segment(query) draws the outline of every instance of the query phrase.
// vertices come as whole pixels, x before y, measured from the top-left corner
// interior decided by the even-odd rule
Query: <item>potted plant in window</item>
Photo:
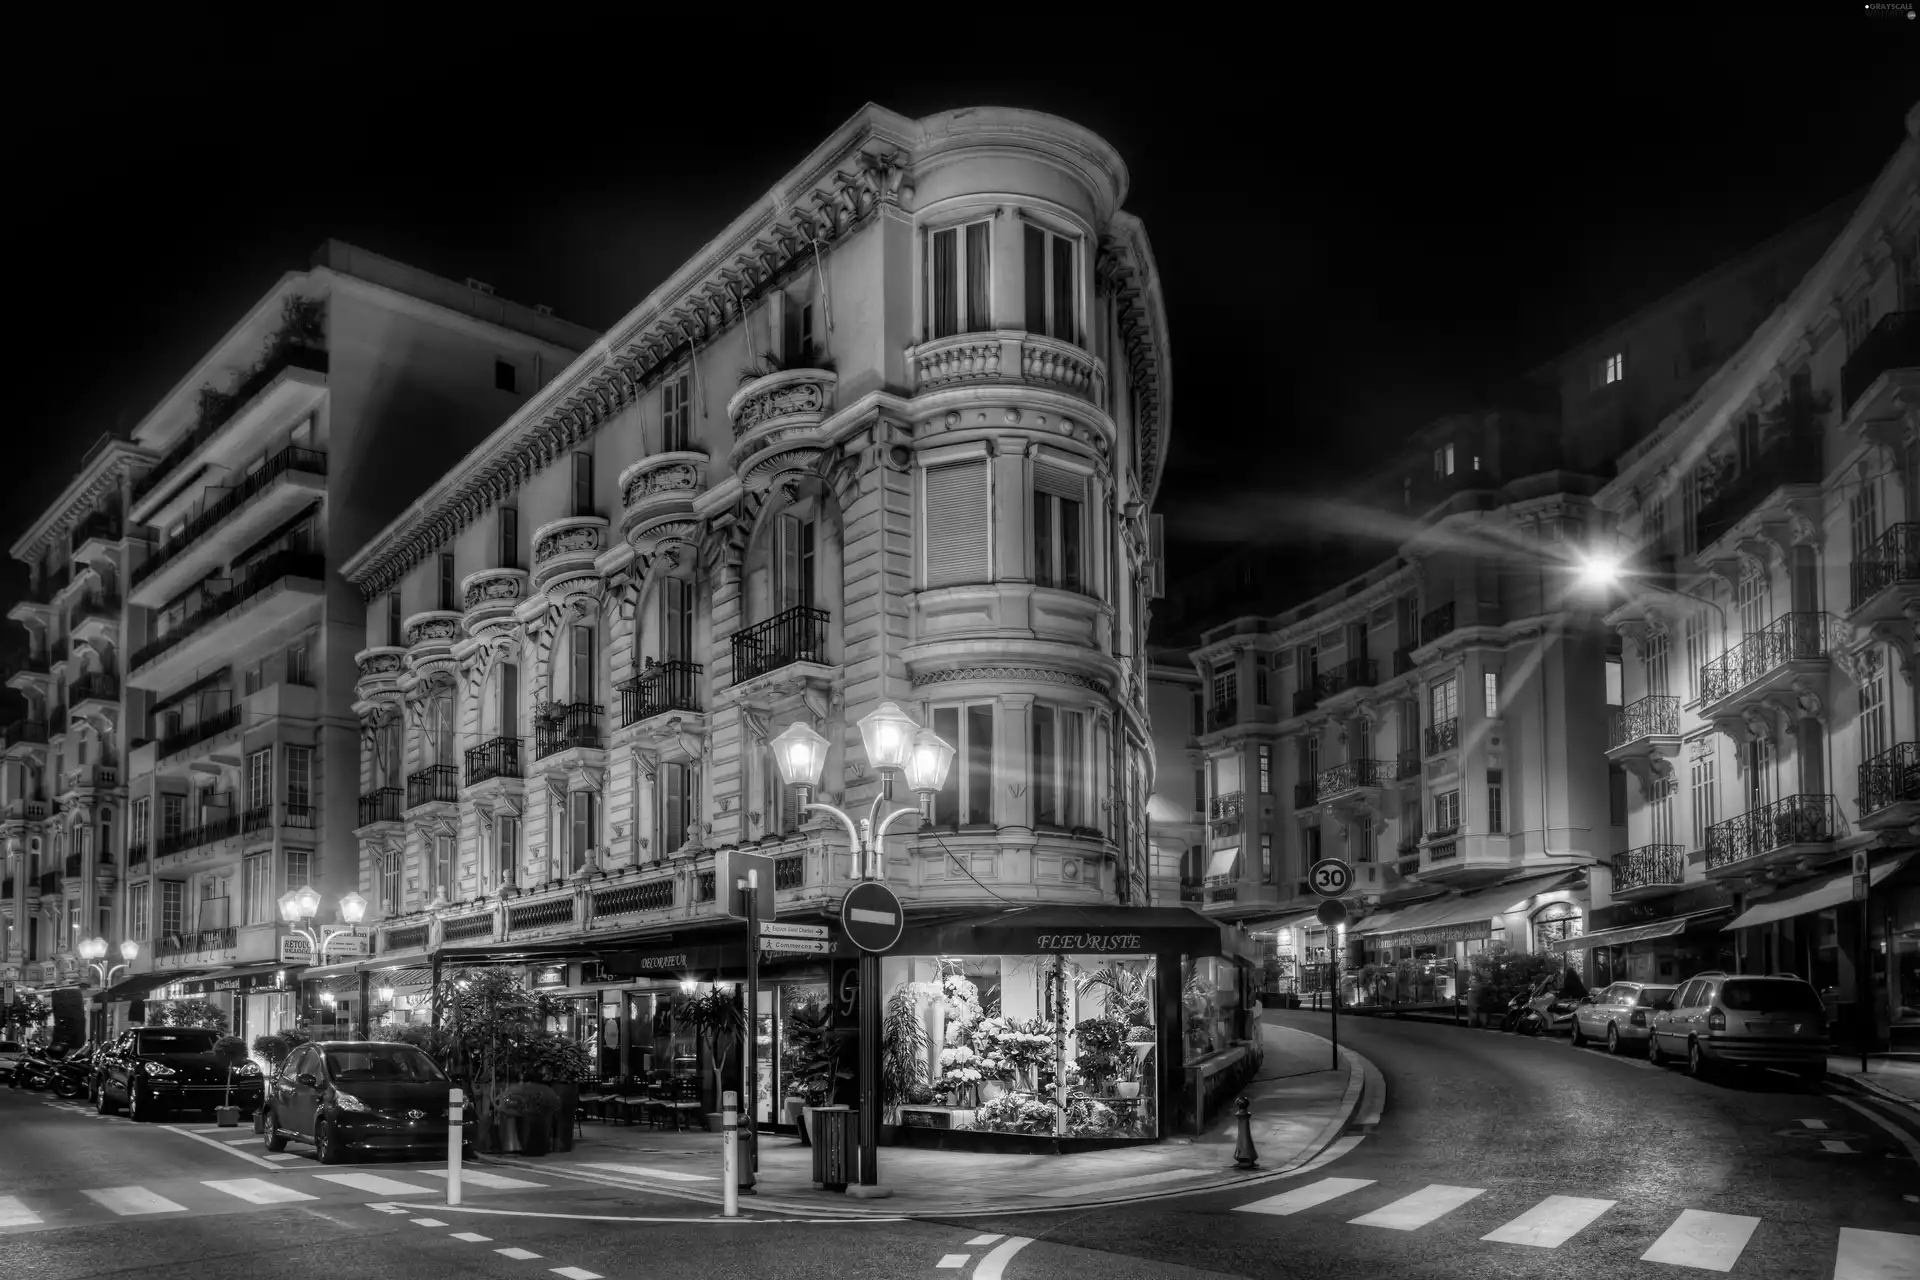
[[[1077,1052],[1075,1062],[1082,1076],[1098,1089],[1110,1083],[1117,1083],[1123,1067],[1123,1058],[1131,1058],[1125,1049],[1128,1026],[1118,1018],[1097,1017],[1081,1020],[1074,1029]]]
[[[674,1018],[680,1029],[693,1032],[706,1046],[713,1066],[714,1102],[717,1107],[721,1099],[726,1060],[733,1047],[746,1039],[746,1027],[744,1013],[735,991],[716,988],[704,994],[693,996],[676,1008]],[[724,1117],[718,1111],[705,1115],[709,1131],[719,1132]]]
[[[853,1078],[851,1069],[842,1067],[839,1041],[831,1029],[829,1009],[820,1001],[811,1000],[796,1006],[789,1012],[784,1030],[787,1049],[786,1070],[790,1086],[798,1090],[803,1104],[798,1113],[802,1145],[811,1145],[808,1109],[828,1105],[832,1100],[836,1084]]]

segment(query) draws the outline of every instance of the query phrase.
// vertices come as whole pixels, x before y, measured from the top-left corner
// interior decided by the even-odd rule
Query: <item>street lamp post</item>
[[[934,794],[942,788],[956,750],[931,730],[920,726],[896,704],[888,700],[858,722],[866,755],[882,780],[865,816],[857,822],[840,808],[811,799],[825,765],[828,741],[809,726],[796,721],[770,743],[782,782],[796,788],[801,810],[820,810],[840,820],[850,836],[856,881],[885,881],[881,843],[888,828],[904,815],[919,813],[923,827],[930,825]],[[862,949],[859,976],[860,1014],[860,1188],[877,1188],[877,1135],[880,1113],[880,1084],[876,1061],[880,1032],[879,953]],[[894,777],[901,774],[920,798],[919,807],[904,806],[880,818],[881,807],[891,798]]]
[[[358,927],[364,916],[367,904],[363,896],[353,890],[341,896],[337,904],[338,924],[316,928],[311,923],[320,908],[321,896],[309,884],[282,895],[278,902],[279,910],[291,933],[305,939],[309,945],[314,964],[325,965],[327,951],[336,938],[357,935]],[[334,1003],[332,993],[323,994],[323,1001],[330,1006]]]
[[[94,972],[102,991],[111,986],[117,974],[128,969],[139,953],[138,943],[131,940],[123,941],[117,949],[123,963],[111,964],[105,960],[110,946],[103,938],[97,936],[79,941],[75,950]],[[96,1015],[101,1021],[94,1040],[104,1039],[105,1030],[105,1009],[96,993]]]

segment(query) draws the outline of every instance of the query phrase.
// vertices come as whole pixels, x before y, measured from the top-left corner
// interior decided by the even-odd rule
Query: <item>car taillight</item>
[[[1646,1011],[1641,1009],[1635,1009],[1631,1014],[1629,1019],[1630,1025],[1637,1027],[1645,1027],[1647,1024]]]
[[[1726,1027],[1726,1016],[1722,1010],[1716,1008],[1710,1011],[1707,1020],[1707,1026],[1710,1031],[1724,1031]]]

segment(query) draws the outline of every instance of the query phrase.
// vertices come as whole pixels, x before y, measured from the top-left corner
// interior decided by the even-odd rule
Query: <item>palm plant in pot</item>
[[[853,1071],[841,1065],[841,1044],[831,1028],[831,1015],[828,1007],[820,1001],[810,1000],[791,1008],[784,1029],[785,1053],[783,1066],[790,1088],[797,1090],[802,1103],[799,1115],[802,1144],[811,1145],[806,1108],[830,1105],[839,1083],[853,1079]]]
[[[744,1011],[735,991],[716,988],[706,993],[691,997],[675,1009],[673,1017],[680,1029],[693,1032],[706,1046],[712,1064],[714,1089],[713,1100],[717,1108],[721,1100],[724,1072],[728,1055],[734,1046],[745,1041],[747,1032]],[[716,1132],[721,1128],[722,1115],[717,1111],[706,1116],[709,1129]]]
[[[884,1115],[878,1140],[890,1144],[897,1136],[900,1106],[907,1101],[914,1085],[926,1083],[926,1054],[929,1038],[920,1012],[916,988],[911,984],[901,983],[889,994],[882,1021],[881,1044],[881,1073]]]

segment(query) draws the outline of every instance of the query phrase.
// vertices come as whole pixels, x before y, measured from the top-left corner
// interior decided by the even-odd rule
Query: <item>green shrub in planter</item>
[[[1471,956],[1467,1003],[1469,1012],[1475,1016],[1496,1019],[1500,1018],[1516,995],[1528,990],[1542,978],[1558,971],[1565,963],[1559,957],[1512,951],[1504,944],[1493,944],[1484,951]]]

